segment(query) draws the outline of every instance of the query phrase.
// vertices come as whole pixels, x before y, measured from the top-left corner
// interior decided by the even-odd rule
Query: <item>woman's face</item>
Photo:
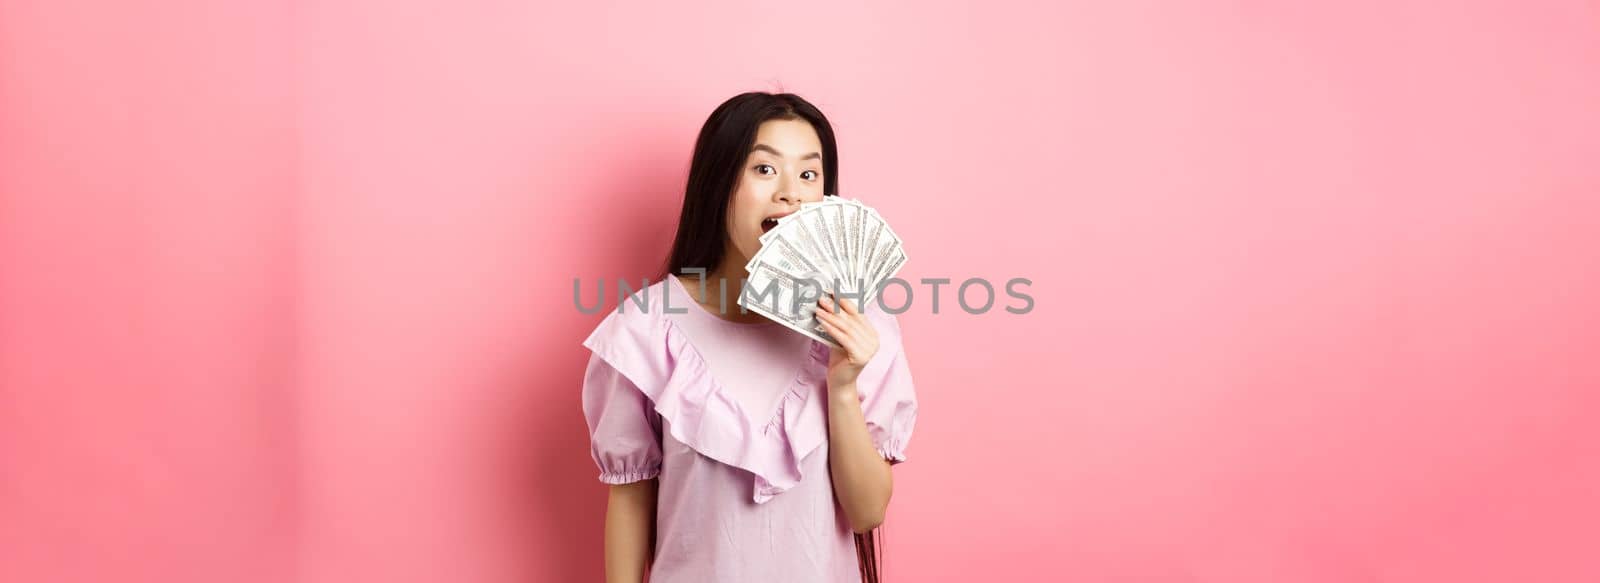
[[[727,231],[729,239],[729,259],[736,260],[740,269],[761,248],[759,237],[774,225],[776,219],[796,211],[802,202],[821,201],[824,183],[821,144],[816,132],[807,121],[797,120],[768,120],[759,127],[755,141],[741,169],[729,205]]]

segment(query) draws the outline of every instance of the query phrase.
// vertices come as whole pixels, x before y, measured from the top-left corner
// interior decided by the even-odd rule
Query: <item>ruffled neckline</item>
[[[611,313],[584,343],[625,376],[652,401],[655,411],[664,419],[673,438],[716,461],[748,471],[754,475],[753,502],[762,503],[800,483],[802,461],[826,441],[826,402],[815,394],[826,390],[825,372],[829,353],[827,345],[811,339],[808,356],[774,410],[764,418],[754,418],[709,371],[705,358],[680,327],[654,304],[646,312],[635,309]],[[663,280],[660,293],[670,293],[666,285],[683,286],[682,281],[670,284]],[[637,305],[625,301],[626,308]]]

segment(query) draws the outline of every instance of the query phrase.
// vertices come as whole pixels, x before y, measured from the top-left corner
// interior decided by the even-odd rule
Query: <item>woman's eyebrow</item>
[[[751,149],[754,151],[764,151],[779,157],[785,157],[782,153],[775,149],[764,144],[757,144]],[[801,157],[800,160],[815,159],[821,159],[820,153],[812,152]]]

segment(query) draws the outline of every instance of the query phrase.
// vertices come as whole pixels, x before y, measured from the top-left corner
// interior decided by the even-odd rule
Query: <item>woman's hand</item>
[[[815,314],[826,332],[842,346],[844,350],[831,349],[828,370],[828,387],[832,390],[848,386],[853,388],[856,380],[864,368],[877,351],[879,343],[875,328],[850,300],[840,300],[836,306],[832,298],[824,297],[818,300],[819,308]]]

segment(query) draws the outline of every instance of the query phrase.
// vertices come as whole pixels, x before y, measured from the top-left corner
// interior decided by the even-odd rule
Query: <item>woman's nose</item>
[[[776,199],[787,204],[794,204],[800,201],[797,190],[792,183],[785,179],[775,194]]]

